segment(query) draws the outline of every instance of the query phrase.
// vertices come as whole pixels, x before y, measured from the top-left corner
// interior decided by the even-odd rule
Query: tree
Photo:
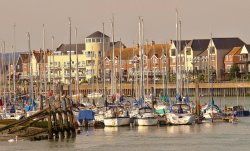
[[[237,76],[237,79],[240,75],[240,68],[235,64],[233,64],[230,69],[229,74],[230,80],[232,80],[236,78]]]

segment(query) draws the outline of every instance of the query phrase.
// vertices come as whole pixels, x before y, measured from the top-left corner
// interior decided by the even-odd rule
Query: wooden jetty
[[[76,135],[74,117],[71,104],[70,99],[66,97],[62,97],[61,99],[55,100],[55,99],[51,97],[46,100],[47,107],[30,116],[20,120],[11,122],[11,123],[0,128],[0,133],[15,134],[25,137],[36,137],[36,136],[41,134],[47,132],[48,136],[49,139],[58,138],[60,134],[61,138],[68,137],[66,138],[75,137]],[[43,138],[48,138],[46,137],[40,137]],[[66,137],[65,135],[66,132]]]

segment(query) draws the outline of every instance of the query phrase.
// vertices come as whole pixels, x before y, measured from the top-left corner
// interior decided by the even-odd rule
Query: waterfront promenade
[[[250,94],[250,82],[233,82],[229,81],[231,82],[225,82],[205,83],[197,83],[199,87],[199,91],[200,95],[210,95],[211,93],[211,88],[213,88],[214,96],[244,96],[249,96]],[[97,91],[102,92],[103,90],[103,85],[101,84],[96,85],[96,84],[93,85],[85,83],[87,84],[83,84],[79,85],[79,90],[83,95],[87,95],[93,91]],[[134,90],[135,93],[135,84],[134,87],[132,83],[123,83],[121,87],[122,87],[122,91],[124,95],[131,96]],[[196,95],[195,94],[195,88],[196,84],[194,83],[189,83],[188,85],[184,85],[183,91],[185,95],[188,89],[188,93],[192,96]],[[176,87],[176,83],[170,83],[165,85],[166,94],[168,92],[169,96],[175,96]],[[163,84],[156,84],[155,87],[157,95],[158,95],[162,92],[163,88]],[[145,88],[145,93],[150,92],[151,89],[154,88],[154,84],[144,84]],[[67,94],[68,92],[68,85],[64,85],[63,88],[64,93]],[[106,84],[106,89],[108,95],[110,92],[110,84]],[[120,92],[119,87],[120,89],[119,83],[117,86],[117,91]],[[73,92],[75,95],[75,87],[73,84],[72,89],[73,87]]]

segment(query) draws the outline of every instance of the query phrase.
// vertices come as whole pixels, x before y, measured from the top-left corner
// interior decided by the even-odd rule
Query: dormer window
[[[87,38],[86,41],[86,43],[91,43],[91,39],[89,38]]]
[[[176,50],[175,49],[171,49],[171,56],[175,56],[175,52]]]

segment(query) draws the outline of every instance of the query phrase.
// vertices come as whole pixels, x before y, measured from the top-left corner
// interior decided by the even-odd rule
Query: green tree
[[[238,79],[240,75],[239,71],[240,73],[240,68],[235,64],[233,64],[230,69],[229,74],[230,80],[232,80],[236,78],[237,77]]]

